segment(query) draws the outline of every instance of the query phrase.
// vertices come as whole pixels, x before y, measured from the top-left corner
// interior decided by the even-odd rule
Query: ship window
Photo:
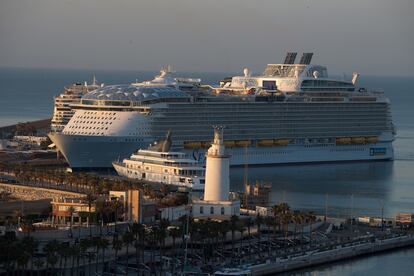
[[[224,207],[221,207],[221,215],[224,215],[225,213],[225,211]]]
[[[203,206],[200,206],[200,214],[203,214],[204,212],[204,210]]]
[[[214,207],[210,207],[210,214],[214,214]]]
[[[263,88],[267,89],[268,90],[276,90],[276,81],[266,81],[264,80],[262,84]]]

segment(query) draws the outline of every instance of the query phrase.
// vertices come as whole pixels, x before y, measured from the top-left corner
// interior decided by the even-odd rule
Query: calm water
[[[271,167],[249,168],[248,175],[250,180],[260,180],[272,183],[272,202],[285,201],[295,209],[308,209],[323,213],[327,202],[328,214],[346,217],[352,213],[356,215],[380,215],[380,209],[383,203],[385,214],[390,217],[401,211],[414,212],[414,94],[410,91],[414,78],[382,77],[361,77],[361,83],[367,86],[384,89],[392,102],[392,112],[398,135],[394,145],[397,159],[392,162],[384,162]],[[132,81],[150,79],[156,72],[104,71],[44,70],[0,69],[0,126],[25,121],[50,117],[52,113],[53,103],[53,96],[59,94],[63,86],[74,82],[88,80],[95,74],[99,81],[109,84],[127,83]],[[296,273],[293,275],[412,275],[414,268],[414,249],[409,249],[315,268]],[[242,190],[243,168],[231,169],[231,181],[233,190]],[[225,74],[202,73],[186,75],[203,78],[205,82],[216,83],[223,78]]]

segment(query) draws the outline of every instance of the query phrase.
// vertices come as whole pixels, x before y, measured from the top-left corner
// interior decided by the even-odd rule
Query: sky
[[[178,71],[215,72],[241,72],[243,67],[248,67],[254,72],[262,72],[266,64],[282,62],[287,51],[314,52],[313,63],[327,65],[331,72],[340,73],[358,72],[373,75],[414,75],[414,0],[242,0],[0,0],[0,67],[49,68],[97,69],[120,70],[156,70],[169,63]]]

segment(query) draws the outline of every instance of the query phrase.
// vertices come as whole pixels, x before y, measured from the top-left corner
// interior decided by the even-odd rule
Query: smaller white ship
[[[156,142],[147,149],[140,149],[135,153],[121,162],[113,162],[112,165],[120,176],[151,182],[177,186],[188,188],[194,191],[200,191],[204,190],[205,178],[205,169],[195,160],[188,157],[185,153],[181,152],[170,151],[171,145],[171,133],[168,132],[166,139],[160,142]]]

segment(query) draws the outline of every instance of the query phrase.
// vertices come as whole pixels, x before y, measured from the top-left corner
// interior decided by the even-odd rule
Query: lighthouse
[[[214,127],[214,140],[211,146],[206,154],[206,170],[204,200],[207,201],[227,201],[229,197],[230,188],[229,171],[229,162],[230,156],[225,153],[225,148],[223,140],[223,127]]]
[[[225,152],[224,137],[224,127],[214,127],[214,137],[213,142],[206,154],[206,175],[205,180],[204,195],[203,199],[193,201],[192,210],[193,217],[228,218],[234,215],[239,216],[240,214],[240,200],[229,200],[230,184],[229,170],[230,164],[230,156]]]

